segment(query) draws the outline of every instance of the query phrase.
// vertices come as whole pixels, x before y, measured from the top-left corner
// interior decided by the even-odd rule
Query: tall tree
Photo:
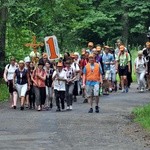
[[[2,70],[4,66],[5,58],[5,49],[6,35],[6,28],[7,16],[8,10],[6,6],[4,6],[4,3],[7,1],[5,0],[1,0],[0,15],[0,78],[2,75]]]

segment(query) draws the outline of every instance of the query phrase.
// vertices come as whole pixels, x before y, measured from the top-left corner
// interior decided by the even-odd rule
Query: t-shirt
[[[13,80],[14,73],[17,68],[17,66],[15,64],[14,66],[10,64],[8,64],[7,66],[6,64],[5,70],[7,70],[7,80]]]
[[[128,61],[129,63],[131,59],[130,60],[130,56],[129,53],[125,52],[122,54],[118,54],[116,57],[116,61],[120,62],[119,63],[119,66],[127,66],[128,65]]]
[[[54,68],[50,68],[48,71],[45,67],[46,74],[46,78],[45,82],[46,86],[51,87],[52,85],[52,77],[54,70]]]
[[[59,81],[55,79],[53,83],[54,85],[54,90],[62,91],[66,91],[66,86],[65,88],[66,81]],[[53,78],[57,73],[59,77],[59,78],[63,78],[63,79],[67,80],[66,71],[65,72],[63,68],[61,72],[59,72],[55,70],[52,76]]]
[[[68,67],[64,68],[64,70],[66,73],[67,79],[73,79],[75,75],[75,71],[70,65],[70,68],[66,68]]]
[[[146,65],[145,67],[146,61],[144,57],[143,56],[140,60],[138,56],[135,60],[135,63],[134,61],[136,68],[137,72],[140,73],[144,71],[146,71]]]
[[[80,71],[79,65],[75,62],[74,61],[71,65],[71,69],[72,67],[74,72],[79,71]],[[79,73],[75,73],[76,77],[75,81],[78,81],[80,77],[79,78]]]
[[[37,68],[38,69],[34,70],[33,75],[34,80],[38,83],[38,87],[45,87],[45,80],[43,80],[37,77],[36,74],[37,74],[43,77],[47,74],[46,73],[44,69],[41,70]],[[34,85],[35,85],[35,84],[34,83]]]
[[[114,62],[114,58],[112,54],[108,53],[109,54],[104,53],[106,54],[103,54],[102,59],[104,67],[105,72],[106,70],[110,70],[111,68],[110,69],[110,64],[104,64],[107,62],[112,63],[110,62]]]

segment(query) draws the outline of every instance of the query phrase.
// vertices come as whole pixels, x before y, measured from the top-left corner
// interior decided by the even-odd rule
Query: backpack
[[[10,64],[8,64],[7,68],[6,77],[8,74],[8,69],[10,68]]]

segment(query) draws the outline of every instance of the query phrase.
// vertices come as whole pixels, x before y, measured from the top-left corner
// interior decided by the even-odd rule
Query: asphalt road
[[[94,114],[88,114],[89,104],[83,104],[83,98],[79,96],[77,102],[73,104],[73,111],[67,112],[55,112],[56,108],[55,107],[50,111],[44,111],[38,112],[34,110],[27,110],[23,111],[10,109],[7,102],[0,104],[0,150],[65,150],[146,150],[150,149],[150,148],[145,146],[143,142],[138,140],[134,140],[124,132],[124,128],[128,125],[130,121],[128,117],[134,107],[142,105],[150,102],[150,92],[142,93],[138,93],[136,90],[136,86],[132,86],[129,93],[112,93],[108,96],[104,96],[100,98],[100,114],[92,113]]]

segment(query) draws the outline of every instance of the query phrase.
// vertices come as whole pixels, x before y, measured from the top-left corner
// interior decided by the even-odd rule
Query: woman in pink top
[[[46,87],[45,89],[46,85],[45,87],[46,73],[44,69],[43,70],[44,65],[43,63],[39,63],[37,68],[34,70],[31,78],[33,82],[35,96],[36,106],[37,104],[37,109],[39,112],[42,108],[43,105],[44,107],[46,96]]]

